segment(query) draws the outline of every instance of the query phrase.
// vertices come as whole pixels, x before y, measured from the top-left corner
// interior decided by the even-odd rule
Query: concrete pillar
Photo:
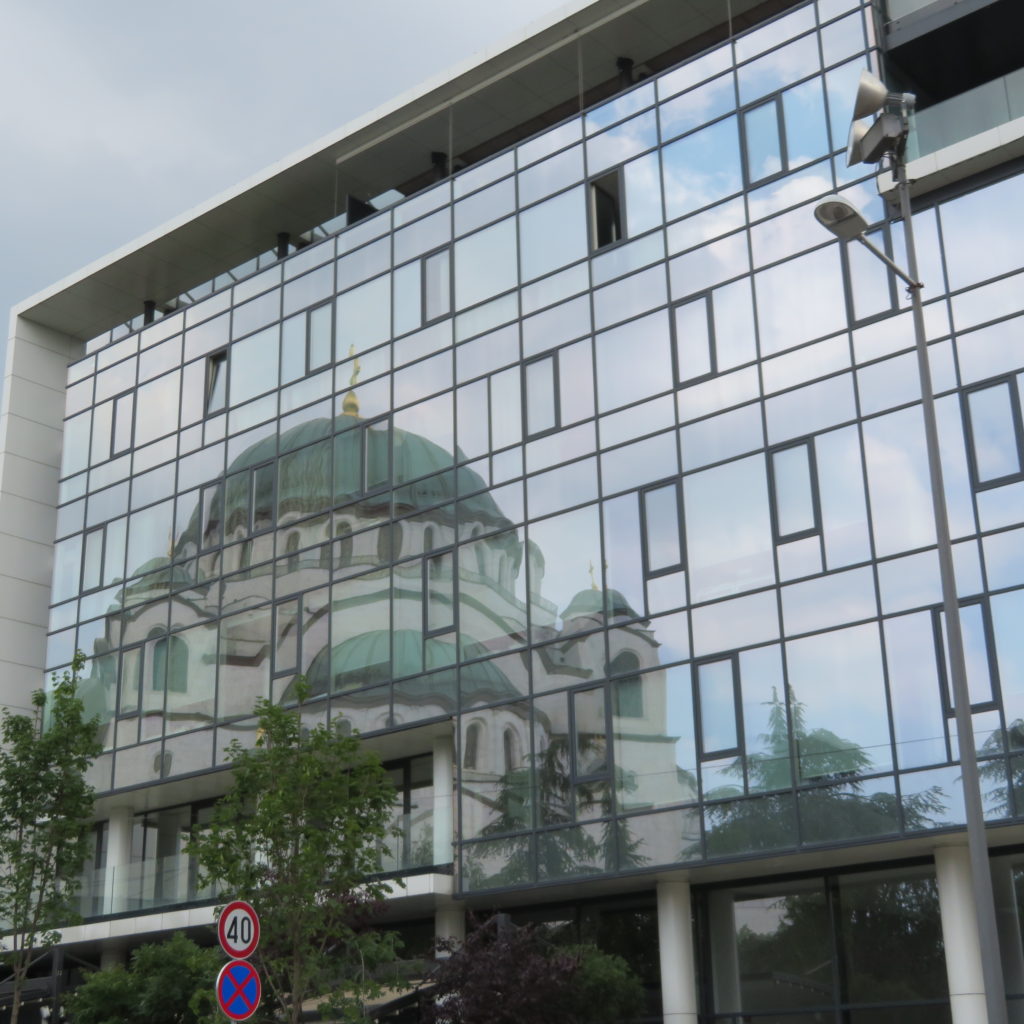
[[[950,1000],[952,1024],[987,1024],[988,1017],[984,989],[984,982],[968,848],[958,846],[937,848],[934,853]]]
[[[438,906],[435,910],[435,940],[452,940],[461,944],[465,938],[465,910],[460,904],[449,903]],[[447,951],[438,953],[438,960],[450,955]]]
[[[17,714],[32,714],[31,693],[43,685],[54,551],[67,365],[82,354],[82,343],[12,313],[0,404],[0,571],[0,704]]]
[[[657,908],[663,1020],[665,1024],[697,1024],[697,988],[692,934],[690,884],[684,881],[658,881],[657,886]]]
[[[998,859],[991,862],[996,918],[1004,979],[1008,994],[1024,994],[1024,946],[1018,914],[1012,864]],[[1008,1001],[1008,1017],[1010,1024],[1024,1024],[1024,1000]]]
[[[732,890],[714,890],[709,893],[709,933],[708,940],[711,957],[714,1003],[715,1011],[719,1013],[738,1013],[742,1008],[739,965],[735,919],[735,904]]]
[[[131,852],[134,817],[134,809],[129,806],[120,806],[111,809],[108,824],[105,890],[104,894],[103,909],[105,913],[117,913],[128,909],[128,870],[131,860]]]
[[[454,765],[454,743],[451,733],[435,738],[433,742],[433,792],[434,796],[433,819],[433,861],[435,865],[448,864],[453,861],[454,822],[454,804],[453,787]]]
[[[114,943],[103,947],[100,954],[100,969],[105,971],[112,969],[118,966],[124,966],[126,961],[125,950],[124,946],[119,943]]]

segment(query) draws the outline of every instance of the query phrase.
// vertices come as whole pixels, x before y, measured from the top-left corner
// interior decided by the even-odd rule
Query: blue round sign
[[[249,962],[242,960],[233,960],[225,964],[218,975],[216,985],[217,1000],[222,1011],[233,1020],[240,1021],[249,1018],[257,1009],[261,996],[261,982],[255,969]]]

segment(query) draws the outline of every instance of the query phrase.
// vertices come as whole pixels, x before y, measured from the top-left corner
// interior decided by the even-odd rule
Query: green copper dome
[[[464,466],[455,467],[452,455],[422,435],[365,421],[350,410],[335,418],[318,417],[296,425],[280,435],[263,438],[237,456],[227,470],[226,479],[211,504],[216,507],[221,492],[224,496],[223,520],[226,536],[248,527],[251,517],[266,528],[281,515],[306,516],[357,500],[385,503],[391,494],[396,516],[449,503],[460,497],[460,519],[500,530],[512,525],[488,493],[486,483],[475,471]],[[189,544],[198,547],[200,527],[198,508],[178,545],[177,555]],[[277,472],[259,472],[259,467],[276,463]]]

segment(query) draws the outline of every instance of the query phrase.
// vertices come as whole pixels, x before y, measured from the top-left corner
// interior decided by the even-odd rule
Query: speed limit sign
[[[237,959],[245,959],[251,955],[258,945],[260,933],[259,920],[255,910],[249,903],[240,900],[229,903],[222,911],[218,921],[218,939],[223,950],[231,957]]]

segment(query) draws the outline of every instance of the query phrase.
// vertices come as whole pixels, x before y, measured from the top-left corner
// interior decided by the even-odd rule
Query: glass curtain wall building
[[[901,5],[898,13],[858,0],[722,5],[648,3],[588,3],[432,91],[324,144],[330,173],[303,223],[279,219],[277,241],[236,193],[218,207],[231,235],[203,249],[188,231],[209,231],[207,212],[16,309],[8,360],[0,501],[7,534],[8,705],[85,651],[84,699],[102,722],[95,851],[82,892],[86,924],[65,930],[65,948],[92,962],[113,963],[178,906],[190,928],[208,923],[215,895],[199,890],[182,845],[227,783],[222,752],[232,739],[254,743],[253,701],[293,702],[298,675],[310,683],[309,721],[343,716],[389,764],[402,836],[382,854],[382,870],[406,874],[389,915],[409,929],[459,936],[465,911],[497,908],[628,955],[650,986],[650,1019],[726,1021],[981,1021],[977,944],[959,910],[970,898],[962,794],[910,303],[899,280],[864,250],[842,246],[813,221],[814,202],[836,191],[865,211],[872,241],[903,264],[903,229],[869,167],[846,168],[845,148],[858,76],[864,67],[921,93],[921,132],[911,138],[917,240],[1010,1019],[1024,1019],[1020,900],[1024,877],[1024,345],[1024,174],[1012,88],[997,126],[956,118],[979,84],[958,71],[943,97],[919,42],[1014,26],[1011,4]],[[263,197],[294,193],[290,165],[262,179]]]

